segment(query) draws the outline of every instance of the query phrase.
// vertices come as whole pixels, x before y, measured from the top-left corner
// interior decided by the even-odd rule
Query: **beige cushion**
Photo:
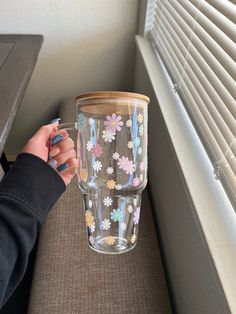
[[[49,214],[40,234],[38,250],[32,286],[28,314],[51,314],[55,313],[72,314],[78,313],[85,314],[128,314],[171,313],[170,303],[158,244],[156,236],[147,192],[143,193],[143,200],[141,212],[141,220],[137,247],[128,253],[115,256],[98,254],[88,247],[82,203],[82,196],[75,179]],[[71,119],[71,111],[67,109],[71,105],[67,105],[63,107],[67,114],[67,119]]]

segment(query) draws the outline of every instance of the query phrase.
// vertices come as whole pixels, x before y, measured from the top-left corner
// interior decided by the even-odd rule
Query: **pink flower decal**
[[[103,151],[103,149],[101,145],[99,144],[95,144],[91,150],[92,154],[96,157],[100,157],[102,155]]]
[[[133,185],[136,187],[139,185],[140,181],[138,177],[135,177],[133,180]]]
[[[140,170],[143,171],[144,169],[144,162],[142,160],[139,165]]]
[[[122,156],[122,158],[119,158],[119,161],[117,163],[120,169],[124,170],[126,173],[127,174],[132,174],[135,170],[135,166],[132,160],[130,160],[126,157]]]
[[[106,119],[108,120],[104,122],[104,124],[108,130],[113,131],[111,132],[116,133],[116,131],[121,131],[121,127],[123,124],[123,122],[121,120],[121,116],[116,116],[116,115],[114,112],[111,116],[107,116]]]
[[[135,213],[134,211],[134,215],[133,220],[135,225],[139,223],[140,215],[140,207],[137,207]]]

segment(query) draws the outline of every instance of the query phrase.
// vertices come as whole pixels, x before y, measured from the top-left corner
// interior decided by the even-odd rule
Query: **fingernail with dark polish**
[[[57,167],[57,171],[60,172],[64,170],[69,167],[69,164],[66,162]]]
[[[49,124],[52,124],[60,121],[62,119],[60,118],[56,118],[54,119],[50,121],[49,120]]]
[[[57,161],[54,159],[50,160],[48,163],[51,167],[55,169],[57,165]]]
[[[54,145],[60,142],[63,138],[64,137],[60,134],[58,134],[51,139],[51,143]]]

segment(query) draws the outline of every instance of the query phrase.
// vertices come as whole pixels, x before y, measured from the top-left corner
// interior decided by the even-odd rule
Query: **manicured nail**
[[[63,138],[64,137],[60,134],[58,134],[51,139],[51,143],[54,145],[60,142]]]
[[[52,124],[58,122],[58,124],[61,119],[62,118],[60,118],[56,118],[54,119],[48,122],[50,123],[47,124]]]
[[[51,167],[55,169],[57,165],[57,160],[53,159],[48,162],[48,163]]]
[[[51,158],[56,156],[58,153],[59,155],[60,149],[57,147],[53,148],[49,153],[49,155]]]
[[[66,162],[57,167],[57,171],[60,172],[68,168],[69,166],[70,165]]]

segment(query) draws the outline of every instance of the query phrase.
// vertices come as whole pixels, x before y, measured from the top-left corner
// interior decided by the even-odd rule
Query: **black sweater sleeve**
[[[26,269],[29,255],[35,243],[37,233],[41,226],[47,213],[60,196],[65,190],[65,186],[64,182],[58,174],[45,162],[38,157],[28,153],[22,153],[17,158],[12,168],[0,183],[0,308],[1,308],[21,281]]]

